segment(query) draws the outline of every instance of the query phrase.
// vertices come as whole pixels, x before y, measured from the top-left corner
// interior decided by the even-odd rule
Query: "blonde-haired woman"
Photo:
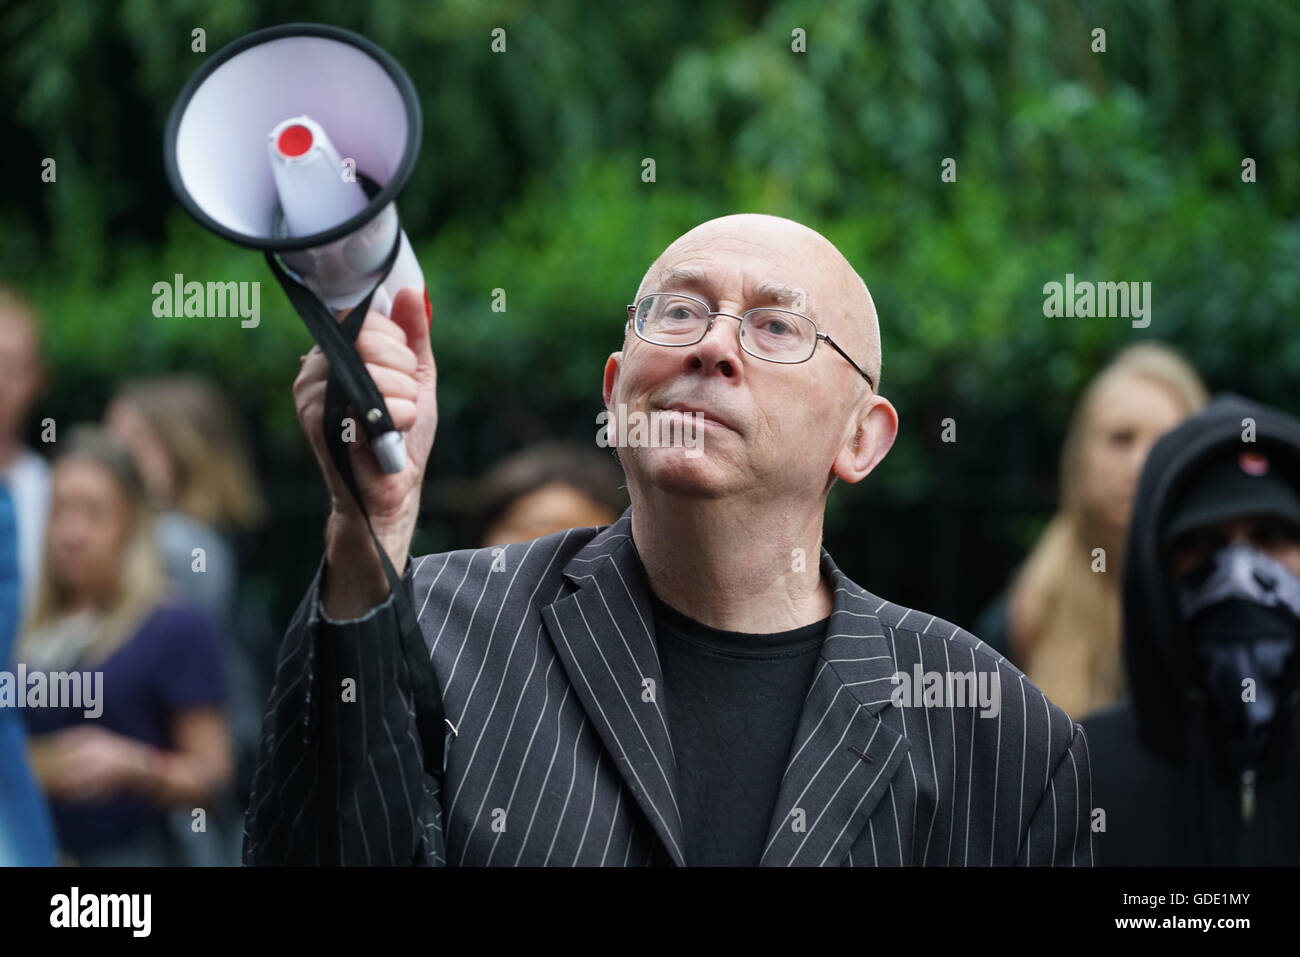
[[[200,376],[186,374],[137,380],[124,386],[107,408],[104,425],[131,451],[149,498],[158,511],[155,536],[164,569],[175,586],[223,623],[234,606],[239,574],[235,536],[255,529],[265,513],[240,424],[222,391]],[[195,572],[196,548],[203,551],[202,575]]]
[[[1209,396],[1197,373],[1178,353],[1158,344],[1141,344],[1124,349],[1091,381],[1074,410],[1061,453],[1059,508],[1011,585],[1007,606],[1009,654],[1051,700],[1077,719],[1117,701],[1123,691],[1120,645],[1120,588],[1125,535],[1140,474],[1148,452],[1158,438],[1205,405]]]
[[[150,510],[129,454],[100,429],[82,426],[62,442],[52,470],[52,492],[43,567],[34,609],[20,644],[19,658],[31,672],[90,672],[99,699],[88,708],[86,701],[25,710],[35,775],[48,794],[61,850],[77,863],[167,863],[167,810],[211,805],[231,778],[222,655],[215,626],[199,610],[171,601],[153,543]]]
[[[223,391],[203,376],[185,373],[136,379],[123,385],[105,411],[104,424],[130,451],[157,512],[154,537],[165,573],[177,591],[209,613],[223,635],[231,695],[227,710],[234,742],[236,773],[234,796],[239,803],[246,799],[257,762],[262,709],[269,691],[279,639],[265,604],[242,586],[241,555],[251,555],[252,534],[261,524],[265,511],[241,422]],[[236,851],[243,830],[232,826],[229,836]]]

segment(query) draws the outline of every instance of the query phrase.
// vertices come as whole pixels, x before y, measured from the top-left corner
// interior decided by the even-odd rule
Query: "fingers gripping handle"
[[[389,317],[398,291],[407,286],[424,287],[424,277],[403,230],[400,234],[397,254],[386,279],[374,290],[371,309]],[[377,435],[368,431],[371,447],[382,470],[390,475],[399,472],[405,467],[405,447],[402,433],[393,430]]]
[[[398,230],[398,239],[379,271],[380,281],[350,312],[342,322],[337,321],[329,308],[311,291],[292,277],[270,251],[266,255],[268,266],[329,361],[330,371],[323,426],[335,464],[363,509],[352,475],[341,431],[345,397],[358,414],[380,468],[390,475],[405,468],[405,444],[401,433],[395,429],[383,398],[353,345],[372,303],[377,310],[388,316],[397,290],[404,285],[423,284],[423,278],[404,232]]]

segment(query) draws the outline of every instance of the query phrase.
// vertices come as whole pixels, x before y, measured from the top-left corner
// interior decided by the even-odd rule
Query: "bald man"
[[[421,655],[403,654],[398,604],[360,513],[331,462],[320,423],[328,367],[318,348],[305,357],[293,393],[333,501],[322,563],[287,633],[264,726],[262,759],[246,824],[245,860],[255,864],[636,865],[1088,865],[1092,861],[1089,763],[1083,731],[1007,661],[956,626],[872,595],[842,572],[821,545],[826,498],[835,481],[860,482],[894,443],[899,417],[879,391],[881,354],[876,312],[865,284],[831,242],[803,225],[771,216],[739,215],[708,221],[680,237],[652,264],[628,309],[622,348],[605,362],[601,442],[617,445],[632,505],[613,526],[565,531],[519,545],[409,557],[424,469],[436,430],[436,376],[422,301],[414,289],[399,294],[391,318],[368,315],[357,345],[408,444],[405,471],[385,476],[367,449],[351,447],[351,463],[378,540],[392,560],[425,642]],[[446,727],[440,763],[429,768],[412,690],[426,677],[440,692]]]

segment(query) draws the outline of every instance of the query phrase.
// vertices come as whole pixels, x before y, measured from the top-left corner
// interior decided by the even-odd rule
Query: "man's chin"
[[[635,449],[635,461],[631,463],[645,484],[660,491],[685,497],[716,498],[729,494],[734,484],[734,472],[702,450],[691,450],[679,448]],[[619,454],[626,460],[627,450]]]

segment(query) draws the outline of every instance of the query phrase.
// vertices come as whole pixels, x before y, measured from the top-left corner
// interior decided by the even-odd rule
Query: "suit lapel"
[[[820,573],[834,588],[834,605],[814,678],[806,697],[780,788],[761,862],[765,866],[841,864],[900,769],[908,749],[907,739],[880,720],[879,713],[889,701],[895,664],[870,595],[842,574],[823,548]],[[631,540],[630,510],[577,553],[563,571],[577,590],[542,609],[544,621],[575,691],[635,800],[676,864],[683,865],[683,827],[676,801],[677,769],[661,698],[663,679],[653,633],[653,614],[643,568]]]
[[[676,801],[677,769],[661,702],[663,679],[653,635],[653,615],[643,569],[631,539],[630,509],[618,521],[600,533],[570,560],[563,573],[578,590],[542,609],[544,621],[574,689],[635,800],[676,864],[683,865],[682,824]]]
[[[901,734],[882,722],[878,714],[889,702],[894,665],[888,641],[865,591],[842,574],[824,548],[821,560],[821,574],[835,588],[833,611],[815,675],[803,708],[776,803],[761,864],[765,866],[842,864],[873,810],[886,793],[907,752],[909,744]]]

